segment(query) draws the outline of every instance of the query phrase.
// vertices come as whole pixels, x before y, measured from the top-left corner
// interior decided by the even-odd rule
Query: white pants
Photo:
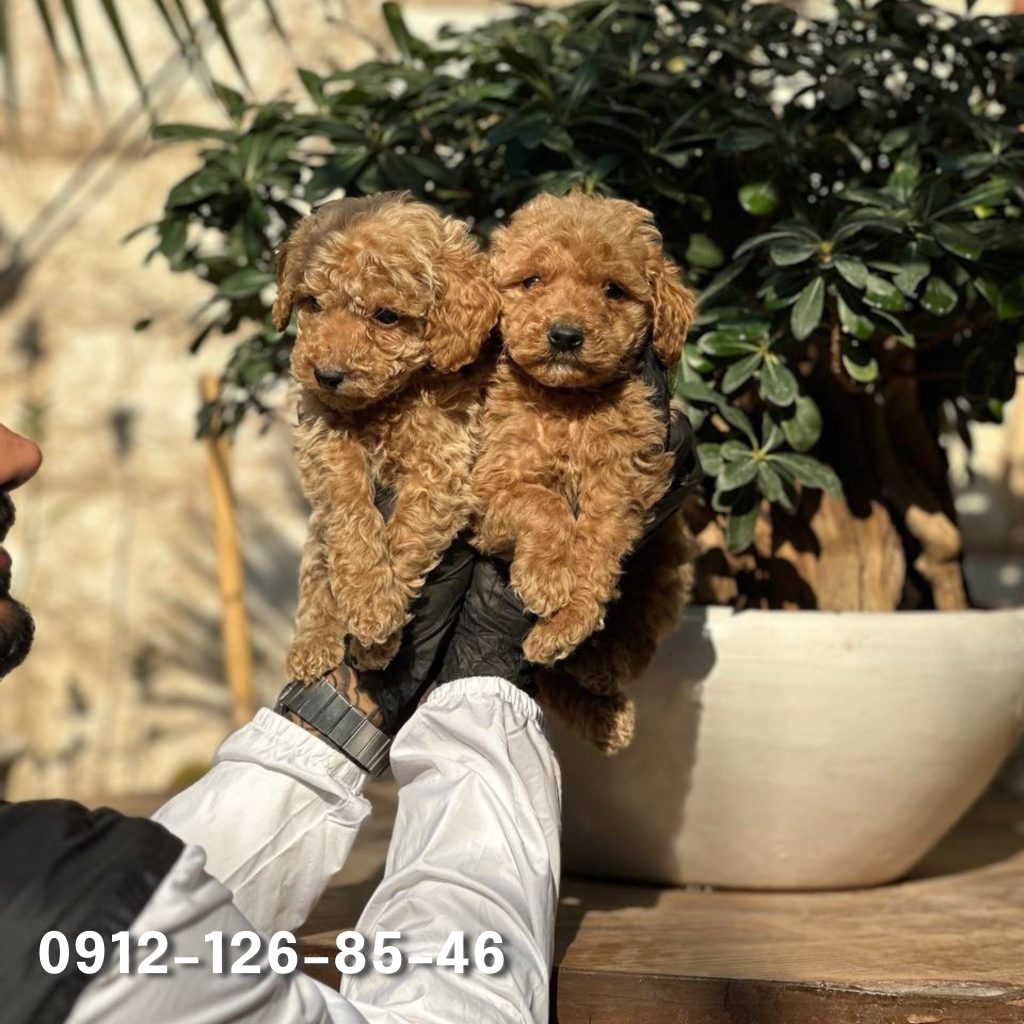
[[[362,794],[364,773],[313,735],[267,709],[224,742],[209,773],[153,816],[188,844],[131,929],[133,939],[150,929],[164,933],[171,942],[163,963],[176,956],[199,956],[198,966],[170,966],[168,975],[102,973],[85,988],[68,1020],[77,1024],[136,1024],[244,1022],[438,1024],[547,1023],[554,920],[559,876],[560,777],[536,702],[500,678],[472,678],[435,689],[397,736],[390,757],[400,789],[397,816],[384,876],[356,926],[366,938],[367,965],[363,973],[346,975],[339,993],[300,972],[274,974],[263,942],[255,974],[211,973],[208,932],[224,932],[226,970],[242,950],[227,948],[230,937],[249,928],[264,933],[298,928],[344,862],[370,806]],[[481,931],[499,933],[505,969],[495,974],[408,963],[396,974],[376,973],[371,963],[375,934],[399,931],[402,954],[438,956],[451,932],[465,932],[467,957]]]

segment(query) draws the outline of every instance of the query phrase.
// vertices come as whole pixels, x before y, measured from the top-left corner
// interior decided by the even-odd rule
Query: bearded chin
[[[31,647],[35,629],[34,620],[25,606],[9,598],[0,602],[0,678],[7,675],[23,662]]]

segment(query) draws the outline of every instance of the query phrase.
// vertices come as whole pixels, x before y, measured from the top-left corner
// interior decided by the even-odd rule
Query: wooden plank
[[[1021,992],[990,991],[984,987],[961,986],[921,992],[861,990],[755,979],[688,978],[657,976],[630,979],[613,973],[568,971],[562,969],[556,979],[558,1024],[1019,1024],[1024,1018],[1024,999]]]

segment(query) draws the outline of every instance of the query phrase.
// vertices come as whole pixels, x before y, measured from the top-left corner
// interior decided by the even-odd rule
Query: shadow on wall
[[[630,876],[633,868],[629,848],[658,849],[665,834],[682,835],[686,804],[697,757],[697,745],[701,722],[701,689],[718,658],[707,626],[707,608],[691,607],[681,628],[660,649],[646,675],[636,686],[651,685],[645,700],[638,703],[637,736],[643,736],[647,725],[666,718],[683,725],[671,746],[636,743],[618,755],[607,757],[553,722],[554,743],[563,767],[563,819],[573,816],[577,827],[563,835],[563,869],[583,877]],[[655,905],[660,890],[644,885],[594,886],[574,879],[561,894],[556,939],[556,962],[560,962],[573,941],[585,914],[591,911],[609,911]],[[602,839],[607,829],[606,818],[596,812],[593,791],[601,792],[603,777],[625,774],[633,780],[636,796],[626,816],[615,824],[618,832],[627,840],[616,851],[625,861],[616,865]],[[679,662],[672,652],[685,651],[685,675],[681,675]],[[593,869],[591,853],[597,849],[603,870]],[[673,685],[658,685],[656,680],[670,675]],[[675,867],[666,864],[660,873],[671,876]],[[658,795],[663,788],[671,792],[670,800]],[[666,808],[676,819],[666,823]]]
[[[297,597],[298,569],[302,546],[286,534],[260,508],[251,505],[242,510],[246,580],[246,603],[250,619],[255,678],[280,687],[284,681],[285,644],[290,636]],[[170,591],[162,596],[157,614],[161,638],[158,652],[152,645],[139,654],[175,664],[194,677],[218,680],[218,707],[223,714],[229,701],[225,690],[220,608],[199,608]],[[182,570],[203,581],[211,592],[217,592],[219,584],[213,546],[180,548]],[[151,673],[139,672],[135,679],[144,698]],[[201,534],[209,532],[209,524],[196,515],[192,529]],[[295,488],[296,515],[306,515],[301,496]],[[256,694],[267,701],[276,691]]]
[[[957,512],[964,534],[966,551],[965,570],[972,598],[979,607],[1015,607],[1024,605],[1024,500],[1012,494],[1004,480],[976,474],[957,496]]]

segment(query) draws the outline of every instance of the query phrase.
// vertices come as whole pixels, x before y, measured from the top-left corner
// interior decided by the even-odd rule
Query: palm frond
[[[231,30],[232,19],[221,0],[202,0],[203,16],[191,15],[184,0],[152,0],[157,14],[183,57],[205,73],[204,43],[216,39],[222,43],[245,88],[249,90],[249,81]],[[77,0],[60,0],[60,19],[52,6],[57,0],[33,0],[35,10],[54,58],[63,75],[69,70],[68,56],[61,42],[61,18],[69,27],[74,45],[93,94],[100,98],[100,84],[84,31]],[[130,40],[130,29],[134,20],[142,18],[145,7],[136,0],[128,7],[119,0],[100,0],[100,5],[116,38],[120,52],[143,101],[148,103],[148,88]],[[0,63],[2,70],[4,97],[10,106],[16,106],[17,78],[14,71],[15,57],[10,31],[9,0],[0,0]],[[287,39],[286,30],[278,12],[275,0],[261,0],[274,31],[281,39]]]
[[[188,38],[182,31],[163,0],[152,0],[170,34],[178,45],[183,54],[188,55]]]
[[[203,0],[203,4],[223,43],[243,82],[248,89],[249,83],[237,51],[233,42],[220,0]]]
[[[5,95],[10,103],[14,91],[14,72],[13,57],[10,46],[8,7],[7,0],[0,0],[0,62],[3,66],[3,74],[5,89]]]
[[[198,48],[198,39],[191,19],[185,7],[184,0],[173,0],[175,7],[178,12],[179,18],[188,36],[189,40],[193,47]]]
[[[57,37],[53,19],[48,6],[48,0],[35,0],[35,5],[44,29],[49,44],[62,75],[66,70],[66,62]]]
[[[282,40],[287,40],[287,35],[277,11],[273,0],[263,0],[263,4],[266,10],[271,23],[275,31]]]
[[[145,82],[141,75],[137,62],[125,32],[120,13],[114,0],[100,0],[102,8],[106,14],[120,46],[126,64],[144,102],[148,103],[148,94]]]
[[[74,0],[62,0],[63,9],[75,40],[76,47],[92,93],[97,100],[101,98],[100,88],[91,59],[89,55],[77,10]],[[11,91],[7,95],[12,96]]]

